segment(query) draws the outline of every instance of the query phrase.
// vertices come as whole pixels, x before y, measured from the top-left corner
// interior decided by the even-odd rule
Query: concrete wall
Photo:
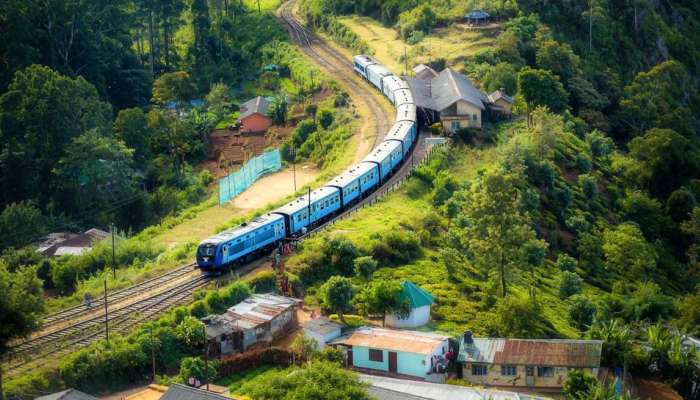
[[[306,338],[313,339],[317,342],[319,351],[326,347],[326,343],[340,336],[341,334],[341,329],[339,328],[324,335],[320,333],[312,331],[313,330],[303,329],[303,333]]]
[[[512,104],[508,102],[501,98],[494,103],[497,105],[503,107],[505,111],[507,114],[511,114],[512,110]]]
[[[385,319],[385,324],[387,327],[402,328],[412,328],[424,325],[430,321],[430,305],[426,305],[415,309],[412,309],[409,315],[404,319],[398,317],[398,315],[388,313]]]
[[[255,113],[241,120],[241,132],[262,132],[267,130],[272,124],[272,120],[270,117]]]
[[[458,101],[445,112],[441,113],[441,121],[445,130],[449,132],[453,132],[457,129],[452,129],[452,122],[455,121],[459,123],[459,128],[482,128],[483,111],[470,103],[463,101]],[[476,119],[473,118],[476,114]]]
[[[501,365],[492,364],[488,366],[488,375],[480,376],[472,376],[472,363],[463,363],[463,379],[478,385],[507,386],[544,388],[561,388],[568,377],[568,367],[554,367],[554,375],[550,377],[537,377],[537,366],[534,366],[533,375],[529,383],[525,365],[516,365],[516,376],[501,376]],[[597,376],[598,368],[584,368],[583,370],[588,373]]]
[[[430,355],[397,351],[397,369],[396,373],[421,378],[425,378],[430,370]],[[382,350],[383,354],[383,358],[382,362],[369,361],[369,348],[360,346],[353,346],[353,366],[361,368],[372,369],[384,372],[389,372],[389,350]],[[443,343],[435,348],[432,354],[437,355],[443,354],[443,348],[447,351],[448,347],[448,343],[446,339]]]

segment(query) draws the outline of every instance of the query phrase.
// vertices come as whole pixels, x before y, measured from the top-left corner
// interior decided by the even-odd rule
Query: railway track
[[[195,264],[191,263],[130,287],[108,294],[106,302],[117,305],[109,310],[107,320],[110,332],[126,333],[137,324],[156,317],[175,305],[183,304],[190,299],[193,292],[210,282],[211,278],[199,274],[185,280],[186,275],[193,271]],[[105,316],[96,310],[104,301],[104,296],[92,300],[95,305],[91,310],[81,306],[76,306],[48,315],[45,319],[44,332],[34,336],[14,346],[5,361],[5,367],[11,376],[30,368],[36,360],[51,356],[60,356],[86,346],[95,341],[106,337],[104,328]],[[355,97],[366,101],[370,116],[375,122],[374,148],[387,131],[393,118],[389,117],[373,93],[376,89],[363,81],[356,76],[350,62],[298,22],[291,12],[293,0],[280,7],[280,17],[287,25],[296,44],[309,56],[337,76]],[[414,166],[414,159],[420,161],[426,156],[425,133],[421,132],[409,157],[394,174],[375,191],[349,209],[315,228],[299,239],[302,240],[322,230],[363,207],[371,204],[396,187],[409,175]],[[254,260],[236,271],[242,276],[257,270],[259,262]],[[160,291],[154,290],[172,281],[180,279],[184,280],[170,289]],[[131,303],[127,300],[138,296],[143,297]],[[56,328],[47,331],[50,326]]]
[[[278,15],[288,28],[292,39],[303,52],[331,75],[337,77],[340,84],[346,87],[353,97],[362,99],[366,103],[370,116],[370,120],[374,120],[374,136],[371,148],[374,149],[389,129],[394,117],[388,115],[373,91],[376,90],[356,75],[351,62],[322,40],[313,32],[305,28],[293,15],[292,9],[296,0],[291,0],[282,5],[279,9]]]
[[[36,335],[14,346],[4,362],[8,371],[13,374],[21,372],[35,360],[54,355],[63,355],[82,347],[86,346],[95,341],[106,337],[104,313],[98,312],[101,307],[97,306],[90,311],[93,315],[68,325],[43,334]],[[154,292],[134,302],[112,307],[107,314],[107,322],[110,333],[122,333],[127,331],[135,325],[147,319],[153,318],[173,306],[185,303],[197,289],[202,288],[212,280],[208,277],[203,275],[194,275],[169,290]],[[119,294],[115,292],[115,298],[122,299],[130,293],[134,295],[141,291],[163,282],[166,278],[177,279],[183,276],[182,270],[187,269],[192,272],[192,263],[158,277],[126,289]],[[64,317],[70,314],[67,309]]]

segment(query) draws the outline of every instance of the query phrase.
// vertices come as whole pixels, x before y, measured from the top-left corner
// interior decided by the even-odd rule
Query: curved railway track
[[[293,41],[308,57],[331,75],[337,77],[340,84],[346,87],[353,97],[361,99],[366,103],[370,116],[370,120],[374,121],[374,135],[372,149],[379,143],[378,139],[383,137],[390,128],[395,117],[389,115],[381,104],[373,90],[377,90],[357,76],[352,66],[352,62],[322,40],[318,38],[316,34],[304,27],[294,16],[292,12],[295,0],[291,0],[282,5],[279,9],[278,15],[287,26]]]
[[[197,274],[185,279],[194,269],[195,263],[190,263],[127,288],[108,294],[107,302],[115,305],[108,312],[109,332],[125,333],[137,324],[157,316],[173,306],[187,302],[195,291],[211,281],[210,277]],[[105,315],[98,310],[104,301],[104,296],[93,300],[94,305],[91,310],[79,305],[48,315],[42,332],[14,346],[5,361],[5,367],[9,375],[13,375],[32,367],[33,361],[50,356],[64,355],[105,337],[104,325]],[[356,75],[349,61],[301,25],[291,13],[293,0],[280,7],[280,17],[288,27],[295,43],[309,56],[342,81],[355,98],[362,98],[366,103],[371,117],[375,122],[374,148],[390,127],[393,117],[389,117],[373,92],[377,90],[363,81]],[[305,239],[337,221],[374,202],[399,185],[411,172],[416,161],[424,159],[426,152],[424,131],[420,133],[410,156],[393,175],[376,190],[349,209],[311,230],[298,240]],[[257,269],[260,261],[253,261],[235,271],[241,275],[249,274]],[[174,286],[160,291],[156,289],[178,280],[183,280]],[[141,297],[132,302],[128,300]]]

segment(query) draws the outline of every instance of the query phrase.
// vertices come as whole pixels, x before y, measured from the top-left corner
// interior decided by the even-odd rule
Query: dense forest
[[[122,230],[137,230],[202,199],[213,177],[192,169],[206,156],[208,132],[235,106],[230,99],[243,81],[256,76],[261,65],[264,45],[284,38],[284,31],[270,13],[249,12],[240,1],[143,1],[121,0],[92,2],[72,1],[47,2],[9,1],[0,4],[0,65],[0,185],[2,189],[0,221],[1,247],[20,246],[48,231],[105,227],[114,222]]]

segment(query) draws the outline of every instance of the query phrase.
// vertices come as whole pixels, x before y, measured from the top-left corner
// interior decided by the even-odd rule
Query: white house
[[[329,341],[335,339],[341,335],[341,331],[342,325],[332,321],[325,317],[321,317],[313,319],[304,322],[302,325],[304,337],[315,340],[317,342],[319,350],[323,349]]]
[[[409,302],[410,308],[410,312],[406,318],[402,318],[396,314],[387,314],[385,318],[385,326],[396,328],[413,328],[424,325],[429,322],[431,313],[431,306],[434,301],[433,296],[428,292],[420,287],[409,281],[405,281],[401,284],[403,288],[402,297]]]

